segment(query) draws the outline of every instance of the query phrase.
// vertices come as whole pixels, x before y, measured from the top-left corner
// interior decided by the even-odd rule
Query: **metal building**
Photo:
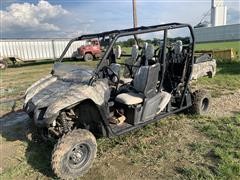
[[[240,24],[234,24],[232,25],[228,25],[212,27],[209,27],[195,28],[194,31],[197,43],[209,42],[213,42],[230,41],[239,41],[240,39]]]
[[[70,39],[1,39],[0,42],[0,57],[13,57],[18,58],[24,61],[38,60],[47,59],[55,59],[59,57]],[[80,42],[75,42],[70,48],[65,57],[67,58],[72,56],[72,53],[77,50],[78,47],[85,44],[85,41],[78,41]]]

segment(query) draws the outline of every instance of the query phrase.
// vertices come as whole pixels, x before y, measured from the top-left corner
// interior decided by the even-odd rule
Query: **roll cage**
[[[194,51],[195,40],[194,36],[193,29],[190,24],[180,23],[170,23],[166,24],[149,26],[143,26],[136,28],[131,28],[127,29],[119,30],[108,31],[100,33],[83,35],[74,39],[70,40],[63,52],[58,60],[58,61],[62,61],[69,48],[73,42],[78,41],[96,38],[100,39],[101,38],[105,39],[107,36],[110,40],[109,45],[105,53],[95,69],[95,70],[96,75],[107,63],[108,65],[107,59],[115,43],[119,37],[127,36],[132,35],[135,37],[136,42],[138,42],[137,39],[137,35],[140,34],[155,32],[162,31],[164,32],[163,43],[163,52],[161,53],[161,57],[157,58],[161,66],[161,71],[159,75],[160,84],[159,88],[162,88],[163,84],[162,85],[163,81],[161,80],[164,76],[166,69],[166,50],[167,42],[168,30],[182,28],[188,28],[190,33],[191,39],[191,43],[189,44],[190,52],[189,58],[190,60],[189,65],[188,63],[187,75],[185,83],[185,91],[188,84],[190,80],[192,70],[192,66],[194,63],[193,51]],[[182,101],[181,105],[184,102]]]

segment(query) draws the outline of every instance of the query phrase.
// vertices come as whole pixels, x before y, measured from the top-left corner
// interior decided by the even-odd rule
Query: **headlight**
[[[37,121],[41,121],[45,118],[43,118],[45,113],[47,109],[47,107],[43,107],[45,108],[41,108],[35,111],[34,116],[34,120]]]
[[[33,103],[30,101],[25,105],[25,107],[24,108],[27,113],[29,113],[33,112],[35,107]]]

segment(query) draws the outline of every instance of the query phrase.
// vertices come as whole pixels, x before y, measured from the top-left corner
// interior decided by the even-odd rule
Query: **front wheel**
[[[193,104],[191,110],[193,114],[204,115],[206,115],[208,113],[211,106],[211,97],[210,93],[206,92],[208,91],[200,90],[196,90],[198,91],[193,92]]]
[[[59,178],[64,179],[74,179],[81,176],[87,172],[90,168],[96,156],[97,149],[97,145],[96,140],[94,136],[90,131],[82,129],[76,129],[62,137],[55,146],[52,155],[52,168],[54,172]]]
[[[92,61],[93,59],[93,55],[89,53],[88,53],[84,55],[84,61]]]

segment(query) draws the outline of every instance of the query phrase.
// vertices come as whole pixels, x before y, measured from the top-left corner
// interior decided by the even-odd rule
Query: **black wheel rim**
[[[204,98],[202,101],[202,106],[201,107],[202,111],[208,111],[209,103],[209,99],[208,98]]]
[[[73,169],[77,169],[80,168],[86,164],[89,159],[90,155],[90,149],[88,145],[86,144],[78,144],[74,146],[71,150],[68,155],[68,163],[69,167]]]

